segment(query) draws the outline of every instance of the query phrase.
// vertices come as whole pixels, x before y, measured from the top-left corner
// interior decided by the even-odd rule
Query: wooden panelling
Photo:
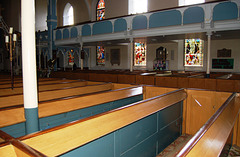
[[[177,85],[178,83],[177,87],[180,88],[188,88],[189,86],[189,78],[185,77],[178,77],[177,80]]]
[[[89,74],[89,78],[87,78],[91,81],[99,81],[100,79],[99,80],[96,73],[89,73],[88,76]]]
[[[136,86],[137,85],[123,84],[113,83],[112,86],[113,84],[112,90],[120,89],[125,88]]]
[[[237,137],[237,144],[236,142],[237,146],[239,146],[240,148],[240,115],[239,113],[238,124],[238,125],[237,129],[238,127],[237,132],[236,139]]]
[[[234,81],[235,80],[227,80],[221,79],[217,79],[217,91],[218,91],[233,92],[235,88]]]
[[[145,89],[144,92],[145,90],[144,95],[144,99],[146,99],[161,95],[178,89],[174,88],[168,88],[160,87],[148,86],[144,86]]]
[[[188,83],[189,87],[190,88],[194,88],[205,89],[205,79],[197,78],[189,78],[189,85]]]
[[[210,125],[210,127],[205,133],[198,141],[196,144],[187,155],[188,156],[190,157],[195,156],[219,156],[227,140],[227,139],[231,132],[233,128],[236,117],[238,117],[240,105],[239,103],[235,103],[234,99],[233,101],[232,101],[228,104],[216,118],[216,121],[214,117],[214,123]]]
[[[122,74],[118,74],[118,83],[123,83],[132,84],[136,84],[136,75],[132,75]]]
[[[192,135],[194,135],[217,110],[227,99],[231,94],[232,93],[226,93],[213,91],[197,90],[187,90],[188,96],[186,102],[187,100],[186,121],[186,133]]]
[[[179,91],[170,94],[136,104],[123,108],[108,112],[104,114],[93,117],[86,120],[81,121],[77,122],[65,127],[62,127],[56,130],[42,132],[40,136],[33,136],[29,138],[25,137],[26,139],[22,138],[22,142],[45,154],[49,156],[55,156],[80,146],[93,140],[103,136],[111,132],[137,121],[154,113],[175,103],[183,100],[186,98],[186,94],[183,89]]]
[[[234,80],[234,86],[235,84],[234,89],[235,92],[240,92],[240,80]]]
[[[216,79],[205,78],[205,89],[214,90],[216,91],[217,87]]]
[[[156,79],[155,84],[157,86],[166,87],[170,87],[177,88],[178,86],[178,82],[177,77],[155,77],[155,81]]]
[[[144,84],[144,76],[142,75],[136,75],[136,84]]]
[[[144,78],[144,84],[149,85],[155,85],[155,76],[153,75],[149,75],[151,76],[143,76]]]

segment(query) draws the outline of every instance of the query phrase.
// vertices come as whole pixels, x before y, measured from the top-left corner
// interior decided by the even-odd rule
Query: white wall
[[[235,39],[233,40],[215,40],[211,41],[211,58],[210,65],[211,71],[232,72],[240,72],[240,39]],[[218,59],[227,59],[234,58],[234,69],[230,70],[226,69],[212,69],[212,61],[213,57],[214,59],[218,58],[217,55],[217,50],[220,50],[224,48],[233,50],[231,52],[231,57],[222,57]]]
[[[129,59],[128,54],[128,46],[126,45],[122,45],[124,46],[105,46],[105,66],[97,66],[96,63],[96,47],[91,47],[90,62],[89,66],[90,65],[91,66],[90,69],[97,70],[103,70],[120,69],[128,69],[130,68],[128,63]],[[112,66],[111,61],[111,57],[110,55],[111,49],[120,49],[120,65],[116,65],[116,64]]]
[[[232,40],[212,40],[211,43],[211,52],[210,67],[211,72],[219,71],[224,72],[240,72],[240,39],[236,39]],[[141,69],[153,70],[153,62],[156,56],[156,49],[162,46],[166,48],[168,52],[167,59],[169,62],[169,70],[174,70],[183,71],[181,70],[190,71],[206,71],[207,56],[206,51],[207,53],[207,41],[204,41],[204,56],[203,67],[184,67],[184,40],[179,40],[174,42],[168,43],[164,43],[148,44],[147,47],[147,66]],[[109,60],[106,61],[106,65],[104,66],[96,66],[96,48],[92,47],[91,55],[90,61],[91,59],[91,69],[100,70],[123,69],[130,69],[130,54],[128,54],[129,48],[129,46],[113,46],[111,47],[106,47],[106,55],[111,55],[110,54],[110,50],[114,48],[114,49],[119,47],[121,55],[120,53],[121,58],[120,61],[121,62],[119,66],[117,65],[112,66],[110,62],[110,56],[109,56]],[[213,58],[217,58],[217,50],[224,49],[222,48],[231,49],[232,51],[232,56],[229,58],[234,58],[234,69],[212,69],[212,60]],[[135,70],[140,69],[142,68],[140,68],[134,67]],[[173,57],[171,56],[174,55]]]
[[[48,8],[47,4],[47,0],[36,0],[35,3],[36,8],[35,11],[35,16],[36,14],[35,21],[36,22],[35,27],[36,31],[40,30],[41,31],[47,30],[47,8],[48,10],[47,6]]]
[[[162,47],[166,48],[168,52],[167,59],[166,59],[169,63],[169,69],[172,70],[177,70],[178,68],[178,60],[177,55],[178,47],[178,43],[173,41],[174,42],[164,43],[148,44],[147,47],[147,70],[153,70],[153,62],[156,57],[156,49],[157,49],[162,46]],[[173,54],[173,58],[172,56]]]

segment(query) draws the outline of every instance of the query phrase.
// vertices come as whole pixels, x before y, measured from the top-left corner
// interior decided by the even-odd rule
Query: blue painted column
[[[26,124],[26,134],[29,134],[34,132],[39,131],[38,109],[38,105],[37,84],[36,63],[36,54],[35,33],[35,0],[22,0],[21,3],[22,26],[22,59],[23,81],[23,86],[24,104]]]
[[[54,40],[53,31],[56,27],[57,29],[57,24],[56,7],[56,0],[48,0],[48,13],[47,18],[48,34],[48,45],[49,53],[48,55],[49,59],[53,59],[53,50],[56,50],[56,45],[55,47]]]

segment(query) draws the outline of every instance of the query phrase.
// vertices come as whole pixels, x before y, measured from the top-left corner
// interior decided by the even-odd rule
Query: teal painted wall
[[[88,157],[93,156],[104,157],[155,157],[159,153],[177,138],[181,135],[182,117],[182,102],[180,102],[151,115],[140,120],[105,136],[91,142],[81,147],[75,149],[65,154],[60,155],[63,157],[72,157],[79,156]]]

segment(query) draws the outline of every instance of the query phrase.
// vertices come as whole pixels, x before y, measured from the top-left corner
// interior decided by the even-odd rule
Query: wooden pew
[[[39,78],[38,80],[39,82],[43,81],[47,81],[46,80],[48,81],[53,80],[60,80],[57,78]],[[11,79],[9,80],[10,79],[0,82],[0,85],[5,84],[11,84]],[[17,83],[22,83],[22,79],[20,78],[15,80],[14,79],[14,84]]]
[[[40,85],[45,85],[59,83],[69,82],[76,81],[76,80],[59,79],[49,79],[51,80],[45,79],[47,80],[43,79],[45,80],[39,80],[37,84]],[[11,84],[2,84],[1,86],[0,84],[0,89],[9,88],[11,88]],[[23,83],[21,82],[17,83],[14,83],[14,89],[20,87],[24,86],[23,85]]]
[[[104,92],[93,94],[72,98],[65,99],[61,99],[54,101],[39,103],[39,107],[40,129],[42,130],[66,123],[71,121],[80,119],[103,112],[135,102],[143,99],[143,92],[142,87],[138,87],[134,86],[136,87],[131,87]],[[20,137],[17,135],[24,135],[25,133],[24,129],[25,125],[24,108],[19,106],[18,108],[14,108],[10,109],[0,110],[0,128],[15,137]]]
[[[240,99],[239,94],[233,93],[227,100],[217,111],[199,130],[190,140],[176,155],[177,156],[190,156],[188,157],[195,156],[220,156],[221,153],[224,146],[228,140],[229,136],[231,139],[232,135],[233,128],[239,117],[240,111]],[[235,134],[235,138],[237,137]],[[236,127],[235,130],[237,130]]]
[[[110,83],[102,83],[104,84],[92,85],[80,87],[76,87],[64,88],[55,90],[39,92],[38,95],[39,102],[45,101],[52,100],[56,99],[69,97],[82,95],[92,93],[110,90],[112,90],[112,84]],[[0,97],[0,103],[1,101],[0,108],[12,107],[13,106],[19,106],[17,105],[23,106],[23,95],[12,95],[14,96],[10,96]]]
[[[52,84],[47,84],[39,85],[38,88],[38,92],[41,92],[49,90],[55,90],[68,87],[77,87],[89,85],[87,83],[87,81],[83,81],[75,80],[69,81],[71,80],[67,81],[65,79],[65,82],[60,82],[59,84],[59,81],[55,82],[55,81],[50,83]],[[12,90],[11,88],[3,89],[0,90],[0,97],[3,96],[7,96],[23,94],[23,88],[21,87],[17,87]]]
[[[132,84],[136,84],[136,75],[132,74],[117,74],[118,83],[123,83]]]
[[[153,156],[161,150],[163,146],[170,142],[179,135],[180,130],[181,112],[181,103],[186,97],[186,92],[183,90],[179,90],[166,94],[160,96],[136,103],[111,111],[85,119],[74,122],[26,136],[17,139],[23,143],[47,156],[69,155],[88,156],[96,155],[105,157],[109,156],[113,156],[114,152],[120,156],[124,154],[128,156],[137,156],[144,153],[147,156]],[[170,128],[175,128],[174,131],[169,131]],[[167,121],[162,121],[159,119],[167,119]],[[175,137],[169,140],[169,137]],[[173,116],[167,116],[170,114]],[[95,150],[93,151],[87,151],[89,150]],[[177,123],[180,125],[175,125]],[[170,113],[174,112],[174,114]],[[155,144],[159,143],[159,145]]]
[[[155,78],[155,84],[156,86],[165,87],[177,88],[178,86],[178,80],[177,82],[178,78],[176,77],[169,77],[171,76],[167,77],[161,76],[159,78],[159,76]]]

